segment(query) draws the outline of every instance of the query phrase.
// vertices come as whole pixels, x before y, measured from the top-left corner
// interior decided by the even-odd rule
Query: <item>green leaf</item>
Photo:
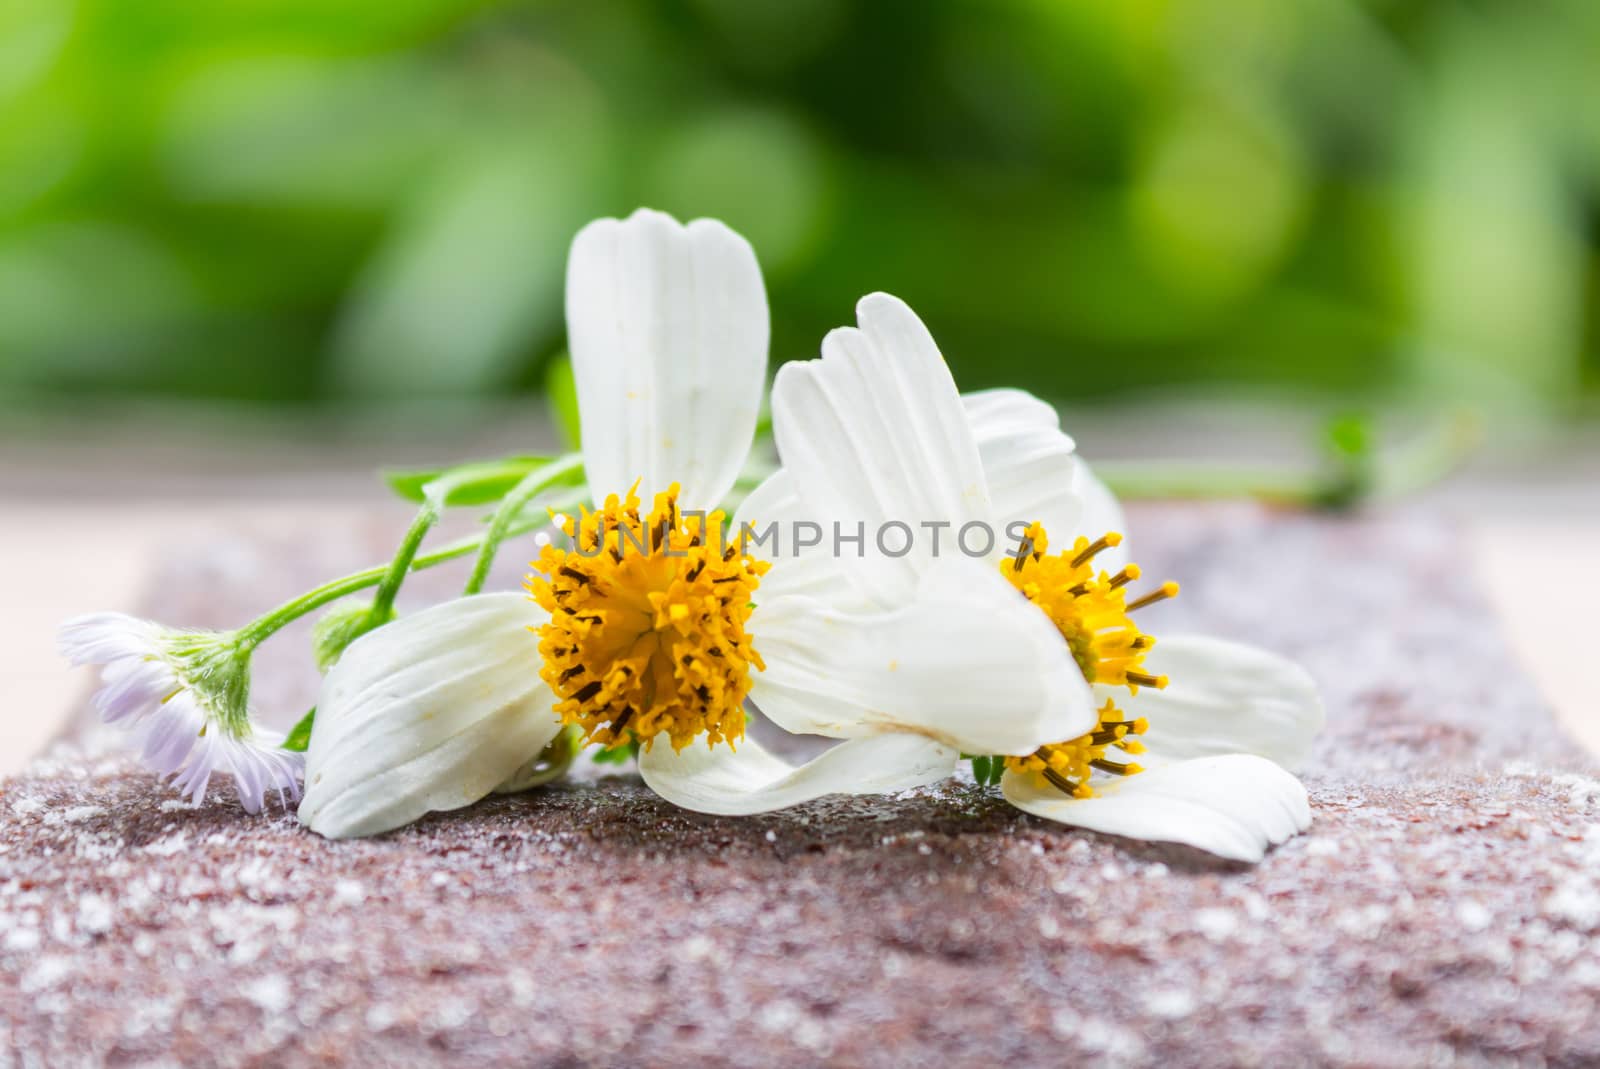
[[[383,478],[398,495],[408,500],[420,503],[424,500],[424,487],[436,480],[449,479],[454,483],[442,503],[447,506],[468,506],[492,503],[499,500],[529,473],[560,458],[541,455],[524,455],[491,460],[470,462],[448,468],[383,472]]]
[[[305,752],[309,745],[316,712],[314,705],[291,730],[281,746],[282,749],[295,752]]]
[[[636,740],[598,750],[592,757],[593,762],[597,764],[623,764],[637,756],[639,745]]]
[[[991,758],[987,756],[972,756],[971,761],[975,782],[980,786],[988,784],[991,765]]]
[[[574,372],[569,357],[562,355],[553,360],[547,371],[545,379],[546,393],[552,416],[569,450],[577,451],[581,444],[581,425]]]
[[[1006,768],[1004,757],[996,756],[991,759],[991,769],[989,785],[999,785]]]
[[[1340,509],[1352,507],[1366,497],[1372,489],[1376,462],[1376,436],[1370,419],[1361,414],[1349,414],[1332,419],[1323,427],[1323,446],[1327,460],[1328,472],[1321,486],[1313,496],[1313,503],[1323,508]]]
[[[1373,430],[1370,420],[1364,415],[1358,413],[1342,415],[1330,420],[1324,428],[1324,436],[1327,447],[1337,455],[1355,458],[1367,456],[1373,450]]]

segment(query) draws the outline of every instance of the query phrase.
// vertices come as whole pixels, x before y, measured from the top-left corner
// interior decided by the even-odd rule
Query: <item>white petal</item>
[[[1250,755],[1236,754],[1193,759],[1155,767],[1104,786],[1096,782],[1097,797],[1076,800],[1028,776],[1008,771],[1001,780],[1005,797],[1020,809],[1043,818],[1103,833],[1144,840],[1181,843],[1231,860],[1259,862],[1269,846],[1281,843],[1310,826],[1311,817],[1306,790],[1296,778],[1271,761]]]
[[[1051,405],[1023,391],[1012,389],[994,389],[961,395],[980,454],[998,531],[1000,554],[1015,548],[1017,541],[1008,529],[1014,524],[1041,523],[1054,543],[1065,549],[1079,532],[1082,504],[1075,487],[1077,461],[1073,439],[1059,430],[1059,416]]]
[[[1078,532],[1093,540],[1109,532],[1128,534],[1127,521],[1121,506],[1112,492],[1080,456],[1075,470],[1074,487],[1075,493],[1082,503],[1082,513],[1078,522]],[[1125,537],[1119,546],[1109,548],[1096,555],[1096,567],[1114,573],[1128,563],[1131,551],[1131,540]]]
[[[796,536],[797,524],[815,520],[804,512],[791,475],[781,468],[758,485],[742,502],[735,514],[730,540],[744,533],[743,549],[774,564],[772,569],[761,579],[757,599],[769,601],[786,595],[797,594],[818,598],[833,605],[856,601],[855,589],[828,539],[804,546]]]
[[[723,815],[748,815],[781,809],[830,794],[868,794],[900,791],[942,780],[952,774],[960,754],[928,739],[907,735],[885,735],[845,741],[797,768],[763,749],[752,739],[741,740],[736,753],[725,746],[707,747],[695,744],[675,754],[669,745],[659,743],[639,755],[639,770],[647,785],[668,802],[698,812]]]
[[[979,453],[951,374],[925,326],[901,300],[882,293],[865,296],[857,305],[858,328],[839,328],[824,338],[821,360],[787,363],[779,372],[773,390],[774,431],[781,456],[806,512],[829,528],[836,521],[849,533],[864,523],[868,544],[865,556],[841,558],[862,588],[885,607],[901,603],[912,594],[919,574],[935,556],[930,550],[935,530],[922,530],[924,524],[944,524],[941,541],[947,556],[958,531],[967,523],[993,520]],[[887,522],[905,523],[916,535],[914,552],[898,558],[875,552],[876,532]]]
[[[363,637],[350,646],[324,682],[307,758],[305,796],[298,813],[301,821],[330,839],[372,835],[410,823],[428,812],[455,809],[482,798],[552,740],[559,728],[552,694],[540,679],[537,639],[529,630],[546,620],[544,612],[522,595],[505,593],[458,599],[403,618]]]
[[[700,219],[684,227],[668,215],[641,209],[624,221],[601,218],[577,234],[569,257],[566,300],[569,341],[578,392],[585,466],[596,498],[623,492],[638,478],[644,500],[675,481],[682,484],[681,504],[689,510],[715,507],[733,485],[751,445],[764,382],[769,338],[768,309],[760,270],[750,244],[719,221]]]
[[[750,632],[767,668],[753,677],[751,697],[764,715],[788,731],[846,738],[893,732],[920,734],[965,752],[1018,754],[1090,731],[1097,721],[1093,697],[1058,630],[988,564],[958,559],[937,562],[924,576],[912,598],[899,609],[850,611],[798,596],[759,603],[750,620]]]
[[[1316,684],[1304,669],[1288,659],[1255,647],[1202,636],[1161,636],[1147,659],[1147,667],[1171,680],[1165,689],[1144,688],[1131,698],[1124,689],[1096,688],[1132,714],[1148,718],[1149,730],[1141,737],[1153,759],[1178,760],[1228,753],[1256,754],[1293,770],[1304,761],[1325,720]]]

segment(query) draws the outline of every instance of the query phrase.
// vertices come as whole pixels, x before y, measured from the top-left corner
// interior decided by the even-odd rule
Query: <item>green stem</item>
[[[392,561],[338,578],[291,599],[245,625],[237,633],[242,644],[252,648],[294,620],[334,601],[378,584],[390,572]],[[429,553],[416,556],[410,563],[409,572],[421,571],[477,552],[487,537],[487,533],[459,539]],[[519,517],[508,526],[504,537],[514,537],[546,525],[549,519],[542,516]],[[555,505],[557,509],[574,507],[587,497],[575,497],[570,501]]]
[[[380,581],[368,614],[369,619],[385,619],[390,612],[399,589],[409,571],[424,538],[438,520],[441,511],[440,498],[432,495],[430,487],[429,496],[417,514]]]
[[[1312,500],[1320,486],[1317,477],[1306,473],[1257,468],[1218,465],[1146,462],[1103,462],[1094,464],[1094,471],[1119,498],[1202,499],[1233,497],[1250,497],[1282,503],[1303,503]]]
[[[1119,498],[1181,499],[1253,498],[1275,504],[1328,509],[1350,508],[1367,501],[1390,500],[1415,493],[1445,478],[1473,451],[1478,439],[1478,419],[1470,410],[1450,413],[1407,441],[1387,449],[1361,448],[1353,452],[1330,451],[1322,464],[1308,470],[1288,470],[1273,467],[1161,462],[1100,462],[1094,470]]]
[[[511,524],[537,494],[583,468],[581,454],[570,454],[528,474],[511,489],[501,501],[491,519],[489,528],[483,539],[471,573],[463,590],[463,596],[472,596],[482,589],[501,544],[510,533]]]

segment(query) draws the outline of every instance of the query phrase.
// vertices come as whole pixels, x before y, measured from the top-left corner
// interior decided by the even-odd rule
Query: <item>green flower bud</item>
[[[351,601],[336,605],[315,622],[312,634],[313,653],[320,672],[325,674],[339,659],[347,647],[361,636],[393,620],[396,615],[392,607],[375,616],[371,603]]]

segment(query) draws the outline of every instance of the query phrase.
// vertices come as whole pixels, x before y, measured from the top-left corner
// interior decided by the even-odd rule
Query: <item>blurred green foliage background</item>
[[[903,296],[928,319],[965,387],[1015,382],[1063,399],[1171,388],[1270,387],[1318,398],[1484,403],[1558,422],[1583,412],[1600,364],[1600,5],[1593,0],[882,0],[691,0],[565,4],[460,0],[0,0],[0,394],[23,404],[100,395],[303,401],[486,397],[533,391],[563,342],[562,277],[569,238],[586,219],[649,204],[681,216],[720,216],[752,239],[768,275],[776,360],[814,355],[825,329],[849,321],[856,296],[881,287]]]

